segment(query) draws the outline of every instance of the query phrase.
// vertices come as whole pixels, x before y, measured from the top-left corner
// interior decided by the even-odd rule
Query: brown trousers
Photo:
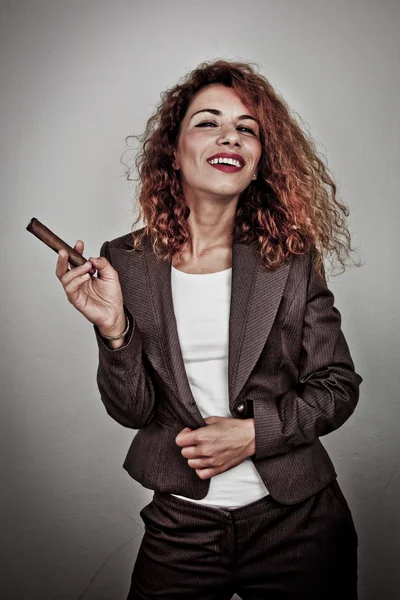
[[[155,492],[153,499],[140,513],[145,525],[145,532],[134,568],[128,600],[230,600],[235,593],[243,600],[357,600],[357,552],[358,540],[350,510],[336,480],[313,496],[296,505],[281,505],[269,496],[240,508],[232,510],[210,508],[177,498],[169,494]]]

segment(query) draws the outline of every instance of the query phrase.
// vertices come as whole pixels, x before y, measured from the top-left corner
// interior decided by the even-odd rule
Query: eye
[[[203,122],[198,124],[197,123],[196,127],[204,127],[209,126],[216,127],[217,125],[215,123],[211,122]]]
[[[254,135],[256,135],[255,131],[252,128],[244,126],[238,126],[238,128],[237,129],[251,134]]]

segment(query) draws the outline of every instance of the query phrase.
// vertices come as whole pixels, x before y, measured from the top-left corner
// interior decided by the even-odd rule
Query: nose
[[[233,145],[240,146],[240,138],[239,133],[234,125],[226,124],[222,129],[220,135],[217,140],[219,144],[224,145]]]

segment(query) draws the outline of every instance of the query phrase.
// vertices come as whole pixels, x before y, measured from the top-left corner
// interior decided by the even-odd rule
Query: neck
[[[187,253],[195,260],[199,259],[207,252],[213,249],[232,248],[232,235],[239,195],[231,196],[212,196],[208,194],[193,193],[187,190],[185,193],[185,201],[190,209],[190,214],[188,219],[188,223],[190,231],[190,245],[187,249]]]

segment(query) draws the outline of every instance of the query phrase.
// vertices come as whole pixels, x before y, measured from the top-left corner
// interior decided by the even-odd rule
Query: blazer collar
[[[119,274],[124,296],[133,313],[146,340],[145,351],[151,363],[179,400],[183,402],[200,426],[205,424],[191,391],[186,372],[179,340],[173,305],[171,282],[171,262],[157,258],[152,249],[150,239],[147,235],[144,239],[143,251],[127,250],[120,248],[110,248],[112,262]],[[270,272],[262,264],[253,244],[234,243],[232,249],[232,282],[229,324],[228,385],[230,410],[233,411],[238,397],[257,361],[266,342],[276,315],[288,276],[291,261]],[[125,239],[126,246],[132,248],[132,235]]]

